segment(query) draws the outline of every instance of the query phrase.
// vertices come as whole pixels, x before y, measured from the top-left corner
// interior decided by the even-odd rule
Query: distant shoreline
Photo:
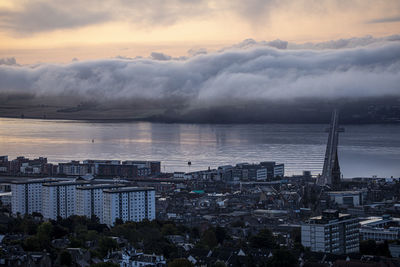
[[[167,119],[143,118],[111,118],[107,119],[87,118],[74,118],[59,116],[61,117],[53,117],[49,118],[30,116],[8,116],[0,115],[0,119],[9,119],[32,120],[55,121],[63,121],[89,123],[119,123],[142,122],[154,123],[177,124],[209,124],[214,125],[221,124],[225,125],[240,124],[247,125],[254,124],[258,125],[267,124],[329,124],[329,121],[322,122],[322,121],[280,121],[282,122],[276,121],[239,121],[206,121],[202,120],[198,121],[193,120]],[[362,121],[362,122],[354,120],[349,122],[340,122],[340,124],[345,125],[395,125],[400,124],[400,122],[370,121]]]

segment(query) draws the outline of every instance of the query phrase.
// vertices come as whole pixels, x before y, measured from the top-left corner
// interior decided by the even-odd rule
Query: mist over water
[[[221,165],[245,162],[254,163],[262,161],[274,161],[284,163],[287,175],[299,174],[304,170],[311,170],[313,174],[321,173],[328,135],[325,131],[327,124],[231,124],[227,125],[213,124],[168,124],[143,122],[123,123],[95,123],[68,121],[33,120],[11,119],[0,119],[0,154],[7,155],[12,159],[21,155],[29,157],[46,156],[50,162],[64,162],[72,160],[97,159],[117,159],[158,160],[162,161],[162,171],[190,171],[216,167]],[[400,125],[345,125],[345,132],[340,134],[339,159],[344,177],[375,176],[381,177],[400,177]],[[193,161],[190,170],[187,164],[188,160]]]

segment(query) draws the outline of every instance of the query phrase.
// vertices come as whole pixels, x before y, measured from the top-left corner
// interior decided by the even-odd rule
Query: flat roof
[[[333,191],[329,192],[326,193],[330,194],[359,194],[362,192],[360,191]]]
[[[108,189],[107,189],[102,192],[107,193],[118,193],[129,192],[146,191],[155,191],[155,189],[151,187],[122,187],[124,188]]]
[[[78,185],[89,184],[89,182],[87,181],[60,181],[62,182],[48,183],[44,183],[43,186],[57,186],[74,185]]]
[[[332,218],[321,215],[319,216],[311,217],[306,224],[319,225],[329,224],[331,223],[338,222],[349,219],[357,219],[348,214],[339,213],[337,218],[333,217]]]
[[[111,188],[124,187],[127,185],[121,184],[98,184],[96,185],[83,186],[79,186],[75,189],[83,190],[98,189],[102,189],[102,188],[106,189]]]
[[[367,219],[360,221],[360,223],[362,226],[366,225],[370,225],[372,226],[376,224],[380,224],[384,223],[395,222],[399,223],[400,222],[400,218],[394,218],[390,217],[390,218],[377,217],[373,216],[374,217],[368,217]]]
[[[68,181],[67,179],[59,178],[61,179],[53,178],[43,178],[39,179],[32,179],[16,180],[9,182],[12,184],[24,184],[41,183],[48,183],[57,182]]]

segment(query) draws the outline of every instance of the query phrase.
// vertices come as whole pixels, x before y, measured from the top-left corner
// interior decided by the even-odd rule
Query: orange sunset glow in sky
[[[248,38],[259,40],[272,40],[279,39],[295,43],[318,42],[369,35],[376,37],[398,34],[400,27],[400,1],[396,0],[263,0],[221,0],[217,1],[207,0],[151,0],[147,1],[127,0],[84,1],[76,0],[0,0],[0,58],[15,57],[20,64],[29,64],[41,62],[69,62],[75,58],[82,60],[121,56],[126,57],[147,56],[154,50],[174,56],[186,56],[189,50],[202,48],[213,51]]]

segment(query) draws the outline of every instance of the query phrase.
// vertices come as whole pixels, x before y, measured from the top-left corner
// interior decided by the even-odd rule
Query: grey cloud
[[[78,2],[71,1],[67,5],[56,0],[48,3],[44,2],[32,1],[21,3],[21,9],[17,10],[0,9],[0,26],[20,34],[27,34],[58,29],[73,28],[97,23],[106,21],[110,19],[110,15],[105,11],[93,9],[90,9],[90,2],[81,2],[86,4],[82,6],[77,3]]]
[[[16,59],[14,57],[11,57],[7,58],[0,58],[0,65],[17,65]]]
[[[228,6],[243,18],[248,21],[255,25],[261,26],[263,22],[267,20],[269,16],[273,9],[286,4],[287,0],[248,0],[246,1],[228,1]]]
[[[29,1],[15,0],[20,8],[16,10],[4,8],[0,9],[0,27],[10,30],[18,34],[33,34],[39,32],[79,27],[117,20],[132,21],[136,23],[155,25],[167,25],[172,24],[181,19],[200,15],[208,11],[207,6],[207,1],[199,0],[190,1],[178,0],[169,0],[171,1],[157,0],[142,1],[136,0],[131,1],[125,0],[108,0],[104,1],[90,0],[85,1],[75,0],[71,0],[67,2],[60,0],[55,0],[47,2],[36,0]]]
[[[236,14],[246,23],[250,24],[254,27],[265,27],[271,14],[277,10],[295,9],[302,13],[325,14],[333,6],[339,9],[352,9],[359,12],[366,5],[357,0],[330,0],[310,1],[302,0],[298,1],[280,0],[222,0],[218,1],[202,0],[146,0],[106,0],[102,1],[94,0],[70,0],[66,3],[62,0],[45,1],[41,0],[14,0],[15,5],[20,9],[15,9],[0,8],[0,27],[22,35],[33,34],[39,32],[73,28],[113,21],[127,21],[144,26],[156,26],[161,27],[171,25],[183,20],[188,20],[201,17],[207,19],[222,12],[228,12]],[[369,0],[368,4],[373,4],[373,0]],[[388,3],[396,2],[392,0]]]
[[[344,39],[334,40],[329,41],[325,42],[316,43],[294,44],[289,44],[288,47],[292,49],[336,49],[353,48],[366,46],[373,45],[378,45],[384,43],[392,41],[396,41],[400,40],[400,35],[396,35],[385,37],[379,38],[375,38],[372,36],[368,35],[364,37],[356,37]]]
[[[291,43],[279,39],[271,41],[257,41],[253,39],[247,39],[241,42],[225,48],[224,48],[219,51],[223,51],[233,49],[246,49],[260,47],[273,47],[279,49],[283,49],[298,50],[302,49],[313,50],[336,49],[347,49],[352,48],[363,47],[373,45],[381,45],[386,43],[395,42],[400,40],[400,35],[395,35],[378,38],[369,35],[362,37],[356,37],[344,39],[332,40],[324,42],[320,42],[314,43],[310,42],[306,43]]]
[[[368,21],[367,23],[384,23],[399,22],[400,20],[400,16],[395,16],[397,17],[393,17],[381,18]]]
[[[196,49],[192,48],[193,49],[189,49],[187,52],[190,56],[203,55],[207,54],[208,53],[206,48],[200,48]]]
[[[164,61],[172,59],[170,58],[172,57],[163,53],[156,52],[152,52],[151,55],[150,55],[153,60],[157,60]]]
[[[232,49],[189,58],[185,60],[175,60],[159,61],[160,57],[167,57],[162,54],[157,54],[158,59],[114,59],[74,62],[66,65],[44,64],[33,66],[0,66],[0,93],[15,93],[32,95],[37,98],[56,97],[62,96],[65,101],[71,96],[84,101],[96,101],[100,103],[109,103],[122,100],[143,100],[164,103],[174,99],[187,107],[216,106],[234,102],[288,100],[314,97],[324,99],[374,97],[389,95],[400,96],[400,41],[388,41],[377,45],[349,49],[323,50],[306,50],[278,49],[265,46],[242,49]]]
[[[288,47],[288,43],[289,42],[278,39],[271,41],[260,41],[258,42],[253,39],[249,38],[244,40],[243,41],[228,47],[225,47],[219,51],[223,51],[231,49],[246,49],[258,47],[265,47],[265,46],[269,47],[273,47],[279,49],[285,49]]]

